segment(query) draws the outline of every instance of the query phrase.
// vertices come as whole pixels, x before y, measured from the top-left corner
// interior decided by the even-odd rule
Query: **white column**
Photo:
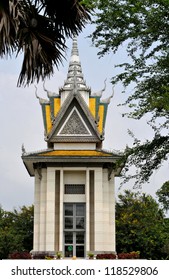
[[[95,235],[94,239],[95,244],[94,249],[96,251],[102,251],[103,249],[103,183],[102,168],[95,168],[94,188],[94,221],[95,225],[94,226],[95,230],[94,231]]]
[[[85,185],[86,189],[86,251],[89,251],[90,249],[90,212],[89,197],[90,193],[89,192],[89,171],[87,168],[86,173],[86,187]]]
[[[61,169],[60,174],[60,211],[59,216],[60,220],[59,235],[59,251],[63,251],[63,222],[64,224],[63,217],[63,205],[64,189],[64,176],[63,169]]]
[[[109,218],[110,230],[110,234],[109,238],[110,242],[110,246],[111,250],[115,252],[116,251],[116,247],[115,232],[115,188],[114,179],[114,175],[112,172],[112,177],[110,181],[109,182]]]
[[[115,228],[114,230],[115,222],[115,214],[114,187],[114,180],[113,175],[112,173],[112,178],[110,181],[108,178],[108,169],[104,169],[103,172],[103,233],[104,237],[105,237],[103,241],[104,251],[109,251],[113,252],[115,251],[114,246],[115,242],[114,237],[115,239]]]
[[[46,238],[45,240],[46,234],[46,194],[47,176],[47,170],[43,168],[41,171],[42,179],[41,177],[40,192],[40,230],[39,235],[40,233],[39,240],[39,251],[45,251],[46,249]]]
[[[55,172],[54,168],[47,168],[47,185],[46,204],[46,251],[56,252],[55,251]]]
[[[37,171],[35,171],[35,179],[34,196],[34,228],[33,233],[34,231],[33,238],[33,251],[39,251],[39,245],[40,227],[40,179]]]

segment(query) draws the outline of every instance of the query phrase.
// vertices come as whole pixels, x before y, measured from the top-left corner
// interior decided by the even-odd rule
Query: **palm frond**
[[[65,33],[67,37],[68,37],[72,36],[75,32],[77,34],[81,31],[84,26],[86,22],[90,20],[90,14],[88,9],[84,7],[81,3],[83,1],[73,0],[64,0],[57,2],[59,1],[47,0],[42,0],[45,10],[45,14],[49,16],[53,21],[55,24],[55,28],[60,28],[61,32]]]
[[[23,51],[24,55],[23,62],[21,72],[18,81],[18,87],[22,84],[30,84],[35,80],[39,81],[40,77],[43,81],[47,76],[48,77],[53,73],[53,69],[54,65],[58,66],[62,61],[63,57],[63,53],[66,49],[65,40],[63,36],[60,32],[56,32],[50,19],[40,14],[37,7],[31,6],[28,11],[23,21],[21,21],[19,30],[17,36],[18,46],[18,53]]]
[[[32,83],[35,79],[38,82],[41,77],[43,81],[47,76],[49,77],[53,72],[54,65],[58,66],[62,62],[66,48],[65,42],[67,37],[70,37],[80,32],[85,24],[90,18],[88,10],[81,4],[79,0],[64,0],[60,1],[46,0],[1,0],[0,7],[0,56],[9,55],[13,54],[14,52],[18,53],[23,52],[24,55],[22,67],[18,81],[18,86]]]
[[[15,20],[17,17],[16,13],[17,7],[17,1],[8,1],[2,0],[0,4],[0,56],[9,55],[13,54],[12,53],[16,48],[15,37],[16,39],[16,25]],[[11,18],[11,13],[14,16],[12,17]]]
[[[62,52],[64,51],[66,47],[62,41],[61,41],[58,36],[57,45],[52,36],[52,31],[47,37],[43,29],[43,33],[33,32],[28,29],[24,29],[20,34],[20,42],[23,47],[22,48],[24,53],[24,57],[21,72],[18,81],[18,86],[25,83],[27,84],[31,83],[35,80],[38,82],[40,78],[43,80],[53,74],[53,67],[54,65],[58,66],[62,61],[63,56]]]

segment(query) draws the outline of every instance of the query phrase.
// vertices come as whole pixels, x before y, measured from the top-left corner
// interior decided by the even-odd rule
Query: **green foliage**
[[[97,6],[97,0],[81,0],[80,3],[82,5],[86,8],[90,9],[91,13]]]
[[[125,162],[125,164],[122,172],[122,176],[123,180],[122,184],[127,182],[131,179],[135,180],[134,186],[139,186],[145,182],[148,182],[150,178],[154,171],[155,170],[161,167],[163,161],[167,160],[167,157],[169,149],[169,141],[168,136],[164,136],[158,133],[155,134],[153,139],[147,140],[143,143],[135,137],[131,131],[129,131],[129,133],[133,138],[133,147],[129,148],[130,147],[127,147],[123,155],[119,164],[121,164],[121,162]],[[136,169],[135,173],[131,175],[130,168],[133,165]]]
[[[0,259],[4,259],[8,258],[8,255],[13,252],[30,251],[33,247],[33,206],[27,207],[23,206],[18,212],[15,208],[13,212],[5,211],[1,208],[0,209]]]
[[[169,234],[168,236],[169,230],[169,218],[166,218],[164,221],[165,230],[167,234],[166,240],[164,245],[162,249],[165,254],[166,252],[167,258],[168,260],[169,258]]]
[[[94,21],[96,28],[91,36],[95,46],[99,48],[99,55],[103,56],[108,53],[113,52],[115,53],[123,48],[124,52],[124,47],[129,59],[116,66],[120,68],[120,74],[111,78],[114,85],[119,82],[123,84],[125,89],[130,85],[134,85],[134,89],[128,98],[125,103],[131,110],[128,116],[138,120],[144,116],[149,120],[148,123],[154,132],[154,137],[150,140],[141,143],[138,139],[134,137],[134,147],[126,150],[125,158],[126,162],[126,167],[123,174],[126,181],[132,177],[127,175],[126,170],[133,165],[137,168],[137,172],[135,176],[137,183],[147,182],[152,174],[153,170],[158,169],[167,158],[169,151],[169,136],[168,132],[169,124],[169,35],[169,0],[144,0],[126,0],[122,1],[112,0],[98,0],[96,14]]]
[[[160,209],[158,204],[150,195],[142,194],[138,192],[135,193],[127,190],[125,190],[124,194],[119,194],[118,199],[120,199],[116,203],[116,249],[118,253],[123,252],[140,251],[140,258],[147,259],[160,259],[167,255],[161,250],[168,240],[168,231],[165,224],[164,214],[162,210]]]
[[[162,186],[156,193],[156,194],[158,197],[159,202],[162,204],[164,210],[167,211],[169,210],[169,181],[166,181]]]

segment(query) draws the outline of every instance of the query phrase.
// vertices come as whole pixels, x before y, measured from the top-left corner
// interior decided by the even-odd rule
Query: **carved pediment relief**
[[[58,136],[90,136],[91,134],[90,130],[89,129],[85,123],[79,112],[76,107],[74,107],[63,124],[58,133]]]

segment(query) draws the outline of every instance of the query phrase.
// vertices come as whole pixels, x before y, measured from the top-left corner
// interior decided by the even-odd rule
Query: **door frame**
[[[77,246],[83,246],[84,248],[84,256],[82,257],[85,257],[86,253],[85,254],[86,248],[86,203],[76,202],[71,203],[67,202],[65,204],[64,202],[63,213],[63,222],[64,220],[63,227],[63,253],[65,257],[72,257],[77,255],[76,248],[77,250]],[[76,243],[76,234],[79,233],[84,233],[84,243]],[[65,234],[66,232],[70,232],[73,234],[71,243],[65,243]],[[65,209],[66,205],[72,206],[73,215],[65,215]],[[79,218],[83,218],[84,224],[83,228],[77,228],[77,220],[78,216]],[[83,215],[77,215],[77,205],[83,205],[84,209]],[[66,225],[65,218],[71,219],[73,224],[72,228],[67,228],[66,229],[65,223]],[[70,253],[70,256],[66,256],[66,252],[65,247],[68,246],[73,246],[73,250],[71,255]],[[80,222],[78,225],[80,226]],[[71,227],[71,225],[69,226]]]

